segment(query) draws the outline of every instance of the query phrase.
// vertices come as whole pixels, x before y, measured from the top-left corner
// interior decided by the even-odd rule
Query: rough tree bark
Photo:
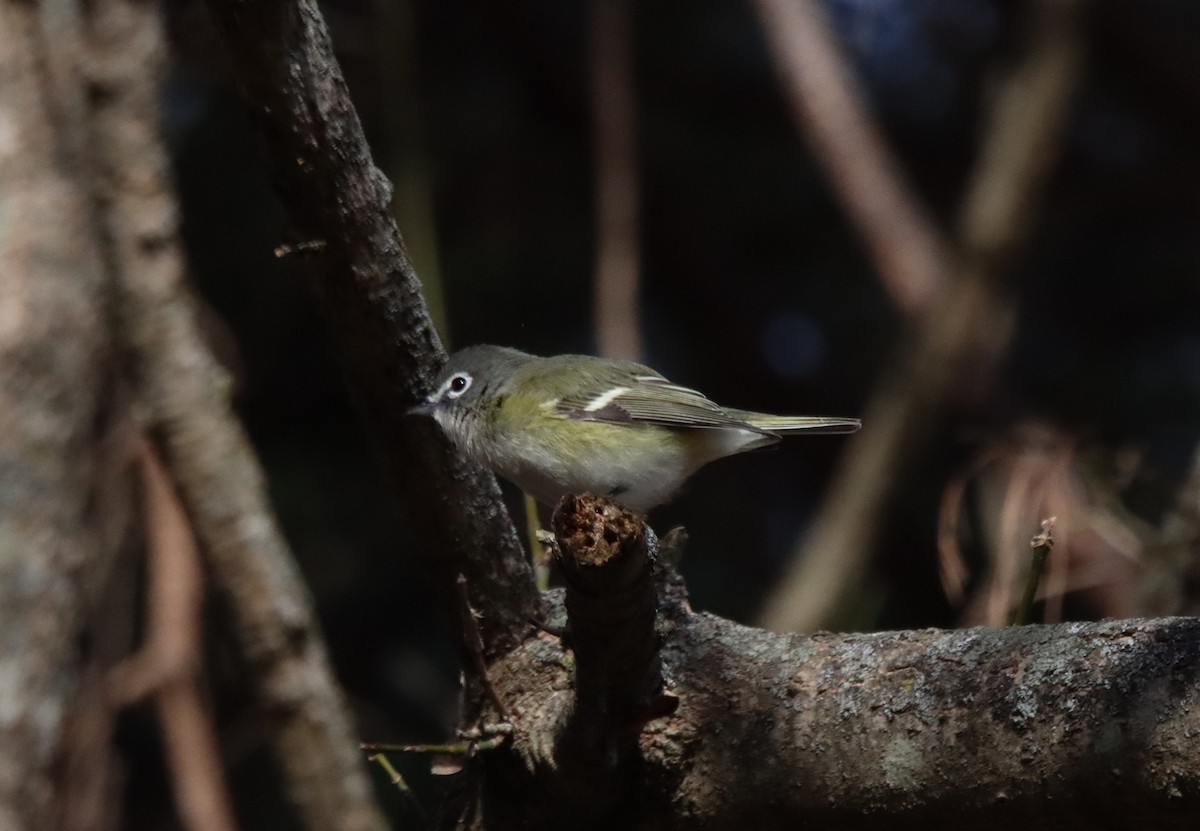
[[[425,395],[446,356],[429,319],[419,286],[390,210],[391,187],[373,163],[315,0],[253,2],[208,0],[211,11],[228,44],[239,84],[257,116],[275,167],[275,181],[300,243],[307,243],[319,272],[316,288],[355,395],[410,522],[423,540],[421,555],[448,609],[457,601],[457,576],[465,576],[472,608],[489,610],[478,622],[486,655],[495,656],[522,640],[539,606],[529,567],[492,475],[458,458],[433,423],[404,417],[405,411]]]
[[[481,761],[490,812],[476,823],[479,828],[547,827],[731,828],[825,827],[842,829],[969,828],[978,829],[1112,827],[1114,816],[1129,827],[1193,828],[1200,805],[1200,620],[1187,618],[949,631],[928,630],[860,635],[778,635],[691,611],[668,571],[659,578],[661,656],[646,656],[647,631],[627,624],[653,612],[654,598],[629,593],[640,558],[642,575],[650,572],[655,543],[641,522],[598,499],[565,501],[555,516],[556,539],[568,586],[566,595],[567,645],[544,633],[493,666],[492,681],[515,714],[514,753],[489,755]],[[678,708],[666,716],[654,694],[659,661]],[[582,707],[590,710],[588,746],[571,741],[572,719]],[[603,672],[578,627],[586,611],[588,640],[607,632]],[[596,700],[640,701],[640,707],[589,707]],[[588,766],[563,757],[604,747]],[[635,739],[639,753],[616,752]],[[626,552],[624,557],[596,556],[610,549]],[[583,590],[586,610],[570,599]]]
[[[135,456],[132,396],[138,396],[140,424],[163,439],[215,578],[229,592],[235,625],[271,724],[284,782],[302,822],[313,828],[358,831],[382,827],[352,728],[328,666],[309,598],[266,502],[262,474],[228,406],[226,377],[203,345],[184,279],[168,160],[159,135],[159,92],[164,46],[160,8],[154,0],[50,0],[34,4],[1,0],[0,5],[0,828],[97,827],[105,814],[104,769],[116,699],[104,674],[125,653],[114,651],[133,621],[102,619],[106,613],[128,613],[133,604],[96,599],[111,584],[106,573],[135,504],[130,465]],[[80,775],[79,758],[95,749],[100,776]],[[183,811],[192,828],[206,808],[193,799]],[[119,565],[125,585],[133,582],[130,545]],[[86,620],[91,643],[86,653],[78,644]],[[69,737],[62,723],[69,707],[74,724]],[[177,785],[197,786],[176,767]],[[211,808],[203,819],[229,827]],[[76,683],[85,656],[88,663],[85,684]],[[64,807],[63,792],[77,798]]]
[[[334,680],[312,601],[267,499],[265,477],[229,401],[230,380],[205,343],[187,282],[169,161],[160,133],[160,79],[165,58],[165,38],[159,3],[154,0],[99,0],[90,7],[88,79],[92,89],[91,148],[96,164],[103,227],[113,267],[127,372],[140,404],[145,427],[164,445],[174,478],[215,583],[226,598],[235,638],[248,664],[261,715],[270,721],[269,737],[282,774],[282,784],[303,826],[324,831],[369,831],[382,828],[348,709]]]
[[[103,491],[117,490],[96,448],[108,425],[112,366],[108,325],[102,312],[105,276],[94,231],[88,187],[82,100],[67,63],[54,58],[78,35],[54,3],[34,4],[1,0],[0,5],[0,829],[49,828],[56,793],[50,767],[59,748],[65,710],[78,679],[79,663],[75,637],[87,606],[80,574],[100,560],[105,544]]]
[[[612,568],[618,573],[573,580],[577,600],[549,607],[547,621],[566,621],[567,640],[527,625],[538,605],[529,573],[490,482],[449,455],[437,436],[398,421],[399,410],[424,392],[439,352],[387,208],[388,191],[372,165],[318,13],[311,2],[208,0],[232,51],[237,72],[267,136],[280,190],[303,240],[318,242],[322,297],[354,385],[391,470],[421,527],[444,548],[426,554],[448,605],[455,603],[451,579],[461,571],[480,619],[491,682],[512,715],[514,733],[508,745],[475,757],[468,770],[479,789],[466,823],[479,828],[546,827],[728,828],[746,827],[938,828],[1089,827],[1118,815],[1149,828],[1191,827],[1200,803],[1200,622],[1168,620],[994,630],[803,636],[777,636],[690,611],[677,581],[661,574],[656,592],[640,590],[654,555],[653,539],[638,520],[585,499],[571,504],[574,520],[555,524],[565,573]],[[647,630],[657,604],[659,651]],[[466,717],[500,717],[487,705]]]

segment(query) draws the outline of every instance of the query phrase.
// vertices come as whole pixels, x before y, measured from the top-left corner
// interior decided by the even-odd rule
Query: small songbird
[[[695,471],[713,460],[768,445],[791,433],[852,433],[861,427],[859,419],[803,416],[778,416],[721,407],[697,391],[672,383],[657,372],[637,363],[580,355],[539,357],[506,347],[482,345],[463,349],[450,357],[431,396],[409,412],[431,415],[462,453],[511,481],[542,503],[553,506],[566,494],[589,493],[611,497],[630,508],[643,512],[668,500]]]

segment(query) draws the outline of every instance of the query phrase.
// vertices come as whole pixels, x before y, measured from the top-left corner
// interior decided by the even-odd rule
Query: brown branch
[[[139,396],[151,428],[160,435],[175,482],[217,586],[229,600],[234,632],[253,672],[252,680],[273,727],[271,736],[285,786],[302,822],[325,831],[356,831],[382,828],[346,707],[332,677],[310,599],[266,499],[263,474],[228,404],[229,381],[205,345],[196,321],[194,300],[186,287],[167,158],[158,133],[159,92],[154,81],[162,76],[163,38],[157,5],[141,0],[106,0],[94,4],[89,69],[94,90],[92,145],[103,181],[103,218],[111,247],[109,258],[119,272],[120,311]]]
[[[633,515],[609,499],[567,496],[560,502],[553,516],[556,555],[566,584],[567,639],[574,657],[573,698],[556,745],[557,790],[579,809],[585,809],[595,817],[605,816],[627,804],[636,772],[637,736],[646,722],[668,711],[675,698],[665,696],[655,628],[656,600],[651,568],[650,535],[642,517]]]
[[[315,0],[208,1],[208,5],[228,45],[237,79],[260,125],[275,167],[275,181],[299,239],[323,239],[329,244],[317,257],[321,274],[316,286],[343,364],[385,467],[423,544],[417,547],[433,576],[445,610],[455,609],[457,575],[465,575],[472,608],[487,610],[479,625],[489,658],[518,643],[539,611],[530,567],[491,475],[458,458],[432,421],[404,418],[405,411],[425,394],[446,356],[431,325],[417,281],[389,209],[390,186],[374,166]]]
[[[1003,85],[989,116],[980,161],[965,198],[957,272],[913,336],[896,355],[884,382],[862,418],[866,428],[852,442],[819,513],[774,596],[769,599],[761,619],[772,630],[804,631],[828,624],[863,575],[895,483],[902,481],[907,467],[929,440],[931,429],[955,384],[974,368],[981,357],[998,351],[1007,342],[1010,313],[1004,283],[1011,257],[1032,226],[1032,204],[1043,184],[1069,110],[1070,98],[1083,63],[1077,0],[1038,0],[1027,54]]]
[[[172,787],[184,826],[192,831],[231,831],[235,826],[229,795],[224,783],[213,717],[201,694],[199,661],[202,646],[203,575],[200,558],[186,515],[161,460],[150,443],[143,444],[141,466],[145,492],[148,557],[147,638],[141,650],[113,669],[110,678],[110,693],[116,706],[127,706],[153,695],[171,774]]]
[[[839,49],[832,29],[818,0],[754,0],[794,117],[815,158],[822,164],[851,221],[866,243],[884,285],[901,311],[914,318],[927,311],[936,293],[946,285],[951,267],[950,248],[904,179],[900,165],[888,147],[867,108],[853,71]]]
[[[1049,517],[1041,522],[1041,530],[1032,538],[1030,546],[1033,550],[1032,559],[1025,590],[1012,618],[1013,625],[1024,625],[1029,620],[1039,584],[1044,570],[1046,559],[1054,545],[1053,530],[1056,517]]]
[[[687,616],[666,629],[661,656],[680,703],[676,713],[649,723],[640,735],[640,767],[634,796],[640,827],[901,829],[968,828],[990,831],[1109,827],[1113,816],[1155,829],[1190,829],[1200,805],[1200,746],[1193,738],[1200,729],[1200,620],[1185,619],[851,635],[787,636],[754,630],[704,614]],[[506,696],[523,715],[508,759],[504,748],[481,757],[497,800],[505,798],[507,827],[585,827],[591,815],[546,818],[559,774],[537,755],[547,730],[561,729],[560,694],[568,682],[562,654],[538,639],[494,666]]]
[[[107,503],[97,494],[120,483],[115,472],[99,462],[95,441],[112,415],[114,361],[105,313],[108,286],[94,227],[86,161],[79,150],[86,145],[86,122],[77,103],[83,98],[73,71],[75,56],[57,51],[80,26],[75,10],[58,4],[0,0],[0,634],[0,828],[50,828],[60,794],[52,769],[80,672],[77,634],[88,612],[88,595],[81,577],[111,553],[96,508]]]
[[[594,283],[594,326],[599,353],[608,357],[639,361],[642,357],[639,293],[639,205],[631,5],[630,0],[591,0],[591,93],[593,139],[595,158],[596,260]]]

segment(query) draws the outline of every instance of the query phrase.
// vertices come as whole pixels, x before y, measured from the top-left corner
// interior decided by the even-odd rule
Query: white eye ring
[[[466,392],[471,386],[473,379],[470,374],[463,372],[459,372],[454,375],[446,382],[445,389],[445,394],[448,399],[456,399]]]

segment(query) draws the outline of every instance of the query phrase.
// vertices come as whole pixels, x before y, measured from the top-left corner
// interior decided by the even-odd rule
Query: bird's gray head
[[[447,435],[458,445],[472,455],[478,450],[476,444],[489,408],[501,402],[508,382],[519,367],[536,358],[528,354],[511,348],[489,345],[479,345],[463,349],[451,355],[436,381],[435,390],[419,405],[409,410],[410,413],[432,415]]]

